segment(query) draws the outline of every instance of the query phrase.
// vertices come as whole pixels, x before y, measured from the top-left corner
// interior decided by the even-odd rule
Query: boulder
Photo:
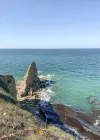
[[[19,82],[18,87],[17,85],[17,90],[18,96],[26,96],[32,94],[32,92],[34,92],[38,91],[40,83],[40,80],[38,76],[37,68],[35,62],[33,62],[28,68],[28,69],[25,75],[23,80]]]
[[[16,98],[17,92],[16,91],[16,87],[15,80],[12,75],[0,75],[0,88],[2,89],[9,94],[15,98]]]

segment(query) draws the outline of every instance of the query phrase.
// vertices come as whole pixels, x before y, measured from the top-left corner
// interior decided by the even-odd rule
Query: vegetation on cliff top
[[[74,140],[74,138],[70,135],[64,132],[58,128],[54,126],[50,125],[49,124],[46,128],[44,123],[39,121],[38,119],[29,112],[25,110],[21,109],[21,105],[17,102],[17,104],[15,99],[15,104],[9,100],[10,98],[11,97],[6,94],[5,95],[3,98],[0,98],[0,138],[2,138],[2,140],[6,140],[4,138],[10,137],[8,138],[10,139],[14,138],[14,140],[48,140]],[[1,92],[0,94],[2,94]],[[8,97],[8,101],[7,99]]]

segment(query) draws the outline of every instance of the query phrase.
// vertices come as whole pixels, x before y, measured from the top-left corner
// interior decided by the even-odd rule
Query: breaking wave
[[[39,78],[46,78],[47,80],[51,80],[54,76],[54,74],[50,74],[46,75],[39,75]]]
[[[41,92],[40,96],[41,100],[43,100],[47,102],[49,102],[53,96],[53,91],[49,88],[45,89],[44,88]]]

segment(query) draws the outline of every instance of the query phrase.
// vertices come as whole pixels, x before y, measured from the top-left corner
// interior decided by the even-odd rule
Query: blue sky
[[[0,0],[0,48],[96,48],[100,47],[100,0]]]

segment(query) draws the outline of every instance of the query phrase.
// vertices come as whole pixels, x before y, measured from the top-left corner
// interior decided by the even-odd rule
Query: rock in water
[[[31,94],[29,93],[33,91],[34,92],[38,90],[39,89],[40,81],[39,77],[38,76],[37,68],[35,62],[33,62],[28,68],[28,69],[24,77],[24,81],[23,79],[18,85],[17,88],[18,96],[26,96]]]
[[[97,100],[95,96],[94,96],[91,95],[87,98],[89,103],[91,104],[95,104]]]
[[[16,87],[15,80],[12,75],[4,75],[6,76],[0,75],[0,88],[1,88],[5,91],[11,95],[15,98],[16,98],[17,92],[16,91]]]

